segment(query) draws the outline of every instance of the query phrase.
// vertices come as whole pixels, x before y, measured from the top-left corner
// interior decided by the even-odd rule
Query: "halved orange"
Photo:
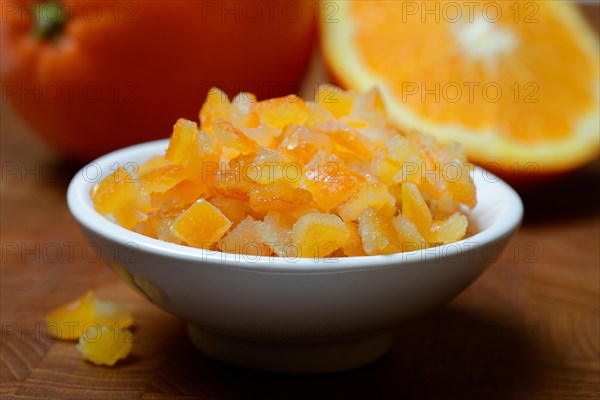
[[[515,172],[551,174],[576,168],[598,156],[600,135],[599,76],[599,46],[597,37],[589,28],[575,6],[565,1],[529,1],[494,1],[488,2],[340,1],[328,2],[329,16],[322,21],[322,47],[326,63],[338,83],[352,90],[365,91],[376,85],[381,90],[390,118],[403,129],[413,129],[432,134],[442,141],[456,141],[463,144],[471,160],[507,176]]]

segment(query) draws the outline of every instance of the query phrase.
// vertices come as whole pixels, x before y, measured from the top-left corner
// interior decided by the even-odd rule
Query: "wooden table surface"
[[[1,214],[1,319],[0,398],[125,399],[165,399],[169,398],[230,399],[365,399],[377,398],[552,399],[600,399],[600,200],[593,187],[598,187],[600,168],[597,162],[561,181],[523,194],[526,215],[522,228],[498,262],[452,302],[432,314],[398,327],[394,350],[373,364],[353,371],[319,376],[289,376],[254,372],[229,367],[210,360],[194,350],[185,333],[183,323],[160,310],[122,283],[100,260],[96,262],[83,250],[86,242],[66,207],[65,190],[77,167],[59,160],[3,102],[1,112],[2,143]],[[131,357],[114,368],[97,367],[82,360],[73,343],[55,341],[44,328],[44,316],[49,310],[75,298],[91,288],[102,297],[122,303],[132,310],[137,323],[136,340]],[[306,84],[325,79],[318,59]]]

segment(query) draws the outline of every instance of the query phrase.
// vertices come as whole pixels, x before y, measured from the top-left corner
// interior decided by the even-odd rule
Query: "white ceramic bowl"
[[[382,355],[392,346],[394,328],[404,321],[428,312],[450,300],[465,288],[496,260],[521,221],[523,208],[520,198],[509,186],[490,173],[476,168],[473,175],[477,189],[478,206],[467,214],[479,233],[459,242],[419,251],[382,256],[318,259],[293,259],[241,256],[186,247],[153,239],[123,228],[95,211],[89,193],[93,184],[113,172],[116,166],[131,168],[164,151],[169,141],[162,140],[129,147],[109,154],[84,167],[73,179],[68,190],[68,206],[89,240],[122,279],[140,291],[156,305],[188,322],[188,330],[193,343],[204,353],[213,358],[239,366],[282,372],[307,373],[343,370],[369,363]]]

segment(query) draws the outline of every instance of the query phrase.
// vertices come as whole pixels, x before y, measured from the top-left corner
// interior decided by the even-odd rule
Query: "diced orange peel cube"
[[[237,254],[241,254],[253,256],[266,256],[271,255],[272,251],[261,239],[259,232],[263,222],[257,221],[250,216],[248,216],[237,225],[224,237],[220,240],[217,247],[222,251]]]
[[[249,205],[251,209],[258,213],[265,214],[270,211],[287,212],[302,209],[310,207],[313,200],[311,193],[305,189],[295,188],[281,179],[280,181],[265,185],[255,185],[251,188],[249,198]]]
[[[306,189],[312,193],[318,206],[324,210],[332,210],[340,204],[352,194],[365,179],[363,176],[350,169],[336,155],[320,152],[315,155],[310,163],[305,166],[304,171]]]
[[[456,242],[465,236],[468,225],[468,219],[463,215],[458,213],[457,212],[444,221],[435,221],[432,226],[430,233],[427,236],[429,242],[437,244],[437,243],[446,244]]]
[[[301,167],[305,165],[320,151],[330,151],[333,147],[331,140],[328,136],[315,130],[305,126],[299,126],[292,124],[285,127],[282,132],[281,141],[277,149],[280,152],[291,161],[295,162]]]
[[[407,182],[402,185],[402,215],[415,224],[421,234],[427,234],[431,228],[432,220],[432,215],[427,204],[426,203],[416,185]]]
[[[227,120],[230,120],[231,112],[231,103],[227,95],[223,91],[213,86],[208,92],[207,97],[204,104],[203,104],[199,113],[199,118],[202,131],[212,133],[214,133],[213,129],[215,121],[220,118]]]
[[[349,239],[346,245],[342,246],[343,254],[346,256],[363,256],[367,255],[364,249],[360,235],[358,229],[358,224],[354,222],[345,222],[347,228],[349,233]]]
[[[419,231],[416,225],[410,220],[402,215],[399,215],[394,217],[392,221],[396,236],[397,246],[403,251],[410,251],[423,249],[429,246],[427,242]]]
[[[350,231],[346,225],[339,216],[331,214],[309,213],[299,218],[292,228],[292,243],[297,246],[298,256],[306,258],[320,258],[328,256],[337,250],[347,245],[350,239]]]
[[[173,128],[173,131],[170,142],[165,154],[165,159],[171,162],[182,166],[186,165],[191,153],[191,149],[195,146],[198,132],[198,127],[195,122],[184,119],[178,119]]]
[[[234,126],[231,122],[218,118],[214,123],[214,130],[219,141],[225,146],[232,148],[234,148],[244,154],[252,153],[258,151],[260,147],[257,142],[252,139],[239,129]]]
[[[388,191],[388,187],[382,184],[366,182],[360,185],[354,193],[344,202],[339,205],[337,209],[340,216],[345,221],[356,221],[361,213],[368,208],[379,210],[383,208],[390,210],[392,214],[395,209],[396,200]]]
[[[163,193],[177,185],[185,179],[184,168],[180,165],[172,164],[156,168],[140,176],[140,183],[148,193],[156,192]]]
[[[277,128],[281,129],[290,124],[303,125],[310,117],[310,111],[302,99],[295,95],[288,95],[290,96],[265,100],[255,104],[251,110],[257,114],[261,124],[271,125]]]
[[[396,242],[396,233],[392,221],[389,217],[381,215],[371,208],[368,208],[359,215],[359,233],[364,250],[367,255],[390,254],[401,251]]]
[[[150,194],[152,206],[154,210],[168,211],[169,210],[186,208],[199,198],[210,195],[210,189],[205,185],[199,185],[192,181],[185,179],[163,192],[155,192]]]
[[[295,219],[292,215],[273,211],[271,211],[265,215],[262,224],[257,227],[258,235],[261,241],[265,244],[277,255],[283,257],[287,256],[288,252],[292,252],[295,250],[291,245],[291,232]]]
[[[171,229],[174,235],[184,242],[191,246],[201,248],[209,248],[219,241],[231,226],[232,222],[216,207],[204,199],[199,199],[178,217],[173,222]]]
[[[226,197],[218,194],[213,196],[208,199],[209,202],[216,207],[235,225],[239,224],[241,222],[246,218],[249,212],[249,205],[245,202],[236,198]]]
[[[352,156],[364,159],[368,159],[372,157],[374,148],[374,145],[369,138],[362,135],[355,129],[347,125],[337,121],[326,121],[326,122],[315,125],[315,130],[326,135],[331,138],[336,147],[338,152],[341,151],[349,152]]]
[[[138,196],[137,179],[130,174],[125,168],[119,167],[115,172],[92,187],[90,195],[93,203],[97,211],[103,214],[110,214],[120,208],[130,205],[135,202]]]

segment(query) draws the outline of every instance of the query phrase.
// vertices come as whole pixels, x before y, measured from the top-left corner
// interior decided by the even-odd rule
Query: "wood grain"
[[[591,187],[597,186],[600,170],[597,162],[560,182],[523,194],[527,212],[524,225],[509,247],[490,270],[451,303],[432,314],[399,327],[394,349],[380,361],[355,371],[312,377],[296,377],[239,370],[212,361],[195,351],[184,333],[183,323],[161,311],[119,281],[105,265],[82,251],[85,241],[66,207],[65,188],[77,167],[63,162],[2,103],[1,116],[1,223],[0,312],[2,328],[0,346],[0,398],[22,399],[39,398],[72,399],[378,399],[416,398],[507,399],[600,399],[600,199]],[[131,309],[138,324],[132,357],[113,368],[97,367],[83,361],[72,343],[54,341],[44,330],[43,319],[49,310],[70,300],[89,289],[95,289],[101,296],[124,304]],[[317,59],[305,88],[325,79],[321,63]],[[20,174],[6,173],[16,165]],[[60,257],[49,251],[60,248]],[[598,21],[595,7],[591,15]],[[69,246],[77,248],[70,255]]]

